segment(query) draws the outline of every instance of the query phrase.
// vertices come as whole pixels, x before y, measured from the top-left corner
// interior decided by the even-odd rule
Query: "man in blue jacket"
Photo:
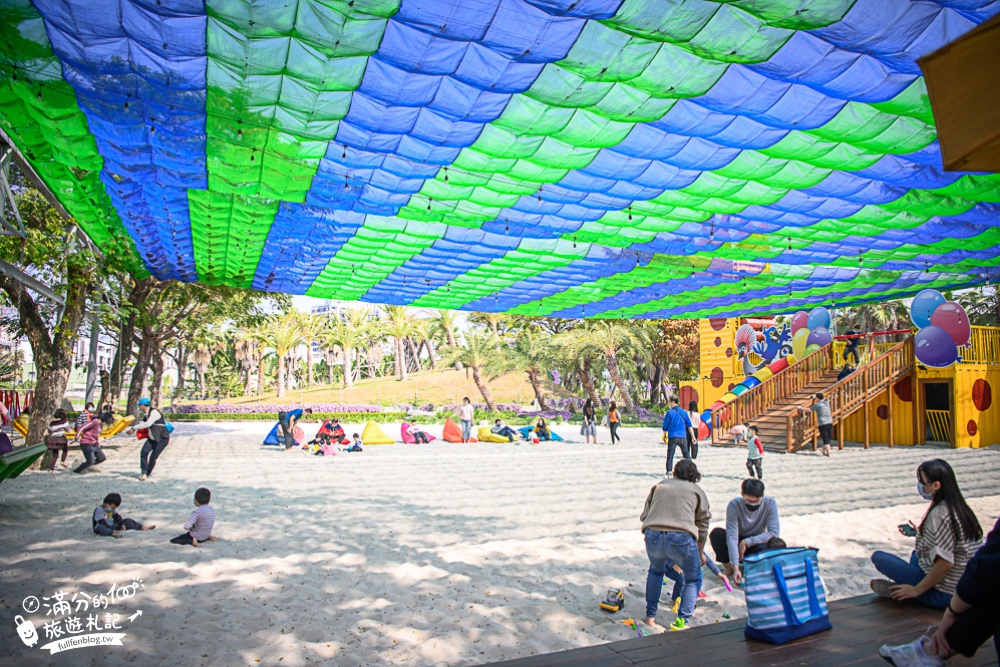
[[[687,413],[680,409],[677,397],[670,397],[668,402],[670,407],[663,419],[662,428],[667,444],[666,476],[670,477],[673,470],[673,461],[676,447],[680,446],[683,458],[690,459],[690,454],[687,441],[687,433],[693,426]]]

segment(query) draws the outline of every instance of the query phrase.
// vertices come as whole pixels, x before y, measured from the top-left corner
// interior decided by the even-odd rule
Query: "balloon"
[[[829,331],[826,327],[821,326],[812,328],[809,336],[807,340],[807,347],[814,344],[820,347],[827,345],[832,342],[832,337]]]
[[[931,324],[945,330],[954,339],[956,346],[964,346],[968,344],[971,337],[971,328],[969,319],[963,307],[955,302],[946,302],[935,309],[930,319]]]
[[[930,289],[926,289],[919,292],[914,298],[911,304],[910,311],[911,320],[915,326],[921,329],[927,326],[931,325],[931,316],[938,307],[946,302],[945,298],[936,290]]]
[[[820,327],[827,329],[831,326],[831,317],[829,311],[823,307],[816,307],[809,312],[808,319],[808,328],[814,330]]]
[[[794,356],[800,359],[804,356],[807,343],[810,333],[809,329],[800,329],[793,334],[792,344],[793,346],[793,352]]]
[[[927,325],[916,334],[914,342],[914,350],[917,360],[926,366],[934,368],[945,368],[955,363],[959,358],[957,346],[953,338],[946,330],[934,325]]]
[[[791,330],[793,334],[800,329],[807,329],[809,316],[805,311],[798,311],[792,316],[791,323]]]
[[[820,345],[814,343],[807,346],[805,351],[806,355],[808,355],[821,349]]]

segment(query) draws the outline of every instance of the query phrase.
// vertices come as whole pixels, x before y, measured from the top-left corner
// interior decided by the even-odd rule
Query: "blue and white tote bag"
[[[745,636],[775,644],[780,644],[825,630],[831,629],[824,585],[819,574],[817,550],[812,548],[788,548],[765,551],[745,557],[745,588],[748,617]]]

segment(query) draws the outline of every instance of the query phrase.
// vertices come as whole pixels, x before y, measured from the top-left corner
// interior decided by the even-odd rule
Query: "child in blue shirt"
[[[97,534],[103,536],[110,536],[117,539],[122,537],[121,532],[125,530],[155,530],[155,525],[146,526],[130,518],[124,518],[116,511],[123,501],[119,493],[110,493],[105,498],[102,505],[95,509],[92,519],[93,531]]]
[[[363,444],[359,434],[355,433],[354,432],[353,436],[353,441],[352,445],[344,450],[346,452],[363,452],[362,444]]]

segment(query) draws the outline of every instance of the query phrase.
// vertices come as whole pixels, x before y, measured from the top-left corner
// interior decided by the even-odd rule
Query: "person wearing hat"
[[[170,436],[165,419],[160,411],[151,405],[150,399],[143,397],[137,402],[143,417],[143,421],[133,424],[127,433],[133,433],[138,430],[148,430],[148,435],[140,453],[140,464],[141,472],[140,481],[144,481],[152,473],[158,458],[169,443]]]

